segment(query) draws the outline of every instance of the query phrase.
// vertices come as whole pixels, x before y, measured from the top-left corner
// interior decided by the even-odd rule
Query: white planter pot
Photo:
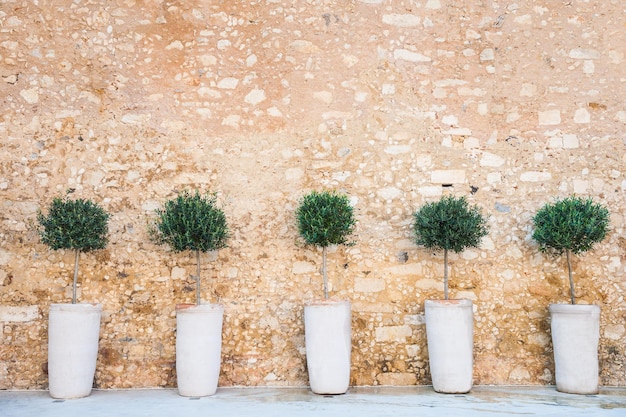
[[[431,375],[434,391],[442,393],[466,393],[471,390],[473,382],[473,315],[472,302],[468,300],[425,300],[425,315],[427,335],[427,342]]]
[[[600,306],[593,305],[550,304],[549,309],[551,316],[551,329],[554,354],[556,387],[557,391],[576,394],[596,394],[599,390],[598,344],[599,336]]]
[[[222,329],[224,306],[219,304],[208,304],[198,305],[182,304],[176,306],[177,329],[176,340],[176,367],[178,391],[181,396],[187,396],[196,397],[212,395],[216,393],[220,371],[221,359]]]
[[[309,376],[309,381],[312,392],[316,394],[343,394],[348,390],[350,378],[351,342],[351,309],[349,301],[320,301],[307,304],[304,308],[305,339],[307,367]]]
[[[98,304],[51,304],[49,312],[48,339],[48,362],[49,392],[51,397],[61,399],[81,398],[89,395],[92,391],[97,359],[102,306]]]

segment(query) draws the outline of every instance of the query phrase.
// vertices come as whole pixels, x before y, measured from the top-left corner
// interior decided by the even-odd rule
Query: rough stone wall
[[[351,195],[358,218],[355,247],[339,247],[329,255],[332,295],[353,301],[352,385],[430,383],[423,316],[423,300],[442,297],[442,256],[413,246],[410,216],[420,205],[448,193],[467,196],[490,216],[491,232],[481,247],[451,257],[451,296],[475,301],[475,384],[551,384],[554,380],[547,305],[568,300],[565,259],[542,256],[531,239],[531,217],[544,202],[574,193],[593,197],[610,208],[612,232],[604,242],[574,262],[579,301],[602,306],[600,358],[602,385],[626,385],[624,358],[626,350],[625,253],[624,222],[626,181],[624,166],[626,12],[622,0],[519,1],[489,0],[259,0],[255,1],[75,0],[3,0],[0,5],[0,388],[46,388],[48,304],[70,300],[73,258],[71,253],[53,252],[39,242],[34,224],[37,211],[71,187],[77,197],[94,199],[112,213],[109,248],[81,257],[80,301],[104,304],[96,387],[109,388],[174,386],[174,304],[193,301],[194,258],[150,243],[146,229],[155,208],[183,188],[218,191],[233,232],[228,249],[205,256],[203,299],[225,304],[222,385],[307,385],[302,317],[304,302],[321,297],[320,252],[298,244],[293,213],[299,198],[310,189],[339,189]]]

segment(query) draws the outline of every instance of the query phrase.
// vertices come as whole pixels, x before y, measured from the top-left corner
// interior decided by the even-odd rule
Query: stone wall
[[[565,261],[541,255],[531,238],[531,218],[543,203],[575,193],[606,204],[611,212],[611,232],[604,242],[574,261],[579,301],[602,306],[600,360],[602,385],[625,385],[626,241],[624,237],[626,137],[625,9],[622,0],[519,1],[489,0],[252,0],[239,2],[142,0],[4,0],[0,6],[0,196],[0,388],[46,388],[48,304],[70,301],[73,254],[52,251],[40,243],[35,228],[36,213],[69,188],[76,197],[92,198],[112,213],[109,248],[82,256],[79,300],[104,304],[96,387],[107,388],[174,386],[174,304],[193,301],[194,258],[150,243],[146,228],[156,208],[182,188],[218,191],[233,232],[228,248],[205,256],[203,299],[225,304],[222,386],[307,385],[303,343],[303,303],[322,296],[321,252],[299,244],[293,214],[299,198],[311,189],[338,189],[351,195],[357,215],[356,246],[335,248],[329,255],[332,296],[353,301],[352,385],[409,385],[430,383],[423,316],[423,300],[442,297],[442,256],[413,246],[411,231],[412,212],[445,194],[464,195],[489,215],[491,231],[481,247],[451,257],[451,295],[475,303],[475,384],[552,384],[554,380],[547,305],[568,300]]]

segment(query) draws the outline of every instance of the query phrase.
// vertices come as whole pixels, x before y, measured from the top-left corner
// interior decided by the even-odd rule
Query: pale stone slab
[[[398,326],[385,326],[376,328],[376,342],[395,342],[400,343],[405,341],[407,337],[411,337],[412,333],[411,327],[407,325],[402,325]]]
[[[529,171],[521,174],[520,179],[521,181],[528,182],[536,182],[547,181],[551,180],[552,176],[551,172]]]
[[[442,290],[444,289],[443,278],[441,280],[429,279],[420,279],[415,282],[415,287],[420,289],[427,290],[434,289],[438,290]]]
[[[599,51],[592,49],[580,48],[576,48],[569,51],[569,58],[588,60],[599,59],[601,56]]]
[[[392,200],[400,197],[403,193],[403,191],[397,188],[393,187],[387,187],[380,189],[377,193],[378,196],[386,200]]]
[[[39,310],[38,306],[0,306],[0,322],[27,322],[35,320],[39,317]]]
[[[455,184],[464,183],[466,178],[465,170],[436,170],[431,172],[431,183],[450,184]]]
[[[10,252],[4,250],[0,250],[0,265],[8,265],[9,261],[10,260],[12,256],[10,253]]]
[[[587,193],[587,192],[589,188],[589,181],[585,180],[575,179],[573,181],[573,190],[575,194],[582,194]]]
[[[408,263],[406,264],[393,266],[391,267],[385,268],[384,272],[390,273],[394,275],[405,276],[418,276],[422,274],[422,265],[418,263]]]
[[[561,115],[559,110],[549,110],[543,111],[538,113],[538,123],[541,125],[557,125],[561,123]]]
[[[38,102],[39,100],[38,88],[32,88],[30,89],[23,90],[20,92],[20,96],[29,104],[34,104]]]
[[[383,291],[385,288],[385,281],[381,279],[373,278],[355,278],[354,291],[357,292],[370,293]]]
[[[626,329],[624,325],[618,324],[614,324],[610,325],[607,325],[604,330],[604,337],[605,337],[612,340],[620,340],[625,335],[626,331]]]
[[[591,117],[589,112],[584,108],[580,108],[576,110],[574,118],[574,123],[582,124],[586,124],[590,123],[590,121]]]
[[[186,269],[179,267],[173,267],[171,273],[171,279],[179,280],[183,280],[187,279],[188,275]]]
[[[563,137],[563,147],[566,149],[575,149],[579,147],[579,141],[578,137],[574,134],[564,134]]]
[[[415,385],[417,381],[417,376],[413,373],[401,373],[390,372],[386,373],[381,373],[376,376],[377,380],[380,385],[395,386],[408,386]]]
[[[218,82],[217,87],[221,89],[234,89],[238,86],[239,82],[240,81],[236,78],[232,77],[228,77],[224,78]]]
[[[480,164],[481,166],[492,167],[498,167],[502,166],[505,162],[504,158],[498,155],[492,153],[486,152],[484,152],[480,160]]]
[[[403,60],[411,62],[420,63],[426,63],[431,62],[431,58],[422,54],[404,49],[396,49],[394,52],[394,58],[397,60]]]
[[[248,103],[254,105],[256,105],[266,100],[266,95],[264,90],[260,89],[252,89],[246,96],[244,100]]]
[[[303,261],[298,261],[293,263],[292,269],[292,273],[297,274],[303,274],[312,273],[316,271],[316,266],[313,264],[309,262]]]
[[[493,49],[491,48],[487,48],[480,52],[480,60],[483,61],[493,61],[495,58],[495,54]]]
[[[408,153],[411,151],[411,147],[408,145],[393,145],[385,148],[384,151],[385,153],[393,155],[404,154]]]
[[[417,191],[421,196],[426,197],[436,197],[442,195],[442,187],[438,186],[425,186],[423,187],[419,187]]]
[[[421,17],[416,15],[408,14],[387,14],[383,16],[382,21],[386,24],[399,27],[415,27],[420,25],[421,21]]]

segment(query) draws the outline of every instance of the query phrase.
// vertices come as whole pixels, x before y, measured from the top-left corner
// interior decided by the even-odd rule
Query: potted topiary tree
[[[353,209],[347,196],[334,191],[321,192],[313,191],[303,197],[296,211],[296,218],[299,235],[305,243],[322,249],[322,269],[324,296],[324,301],[313,301],[306,304],[304,308],[305,340],[307,367],[311,389],[315,394],[342,394],[347,391],[350,379],[351,334],[351,315],[350,302],[345,300],[331,300],[328,295],[327,260],[327,248],[332,245],[343,245],[350,244],[347,239],[354,229],[355,223]]]
[[[430,368],[434,390],[443,393],[465,393],[471,389],[473,376],[473,308],[471,300],[448,300],[448,252],[451,250],[458,253],[467,248],[478,247],[482,239],[488,232],[487,220],[477,206],[470,206],[464,197],[445,196],[437,202],[428,203],[414,213],[413,230],[416,244],[436,251],[443,250],[444,256],[444,300],[425,300],[425,315]]]
[[[220,369],[222,330],[224,307],[220,304],[201,304],[201,253],[218,250],[226,247],[229,236],[229,230],[224,212],[218,207],[216,194],[201,195],[197,190],[194,194],[184,190],[176,198],[166,201],[164,207],[156,210],[157,219],[149,229],[152,240],[160,244],[167,244],[174,252],[191,251],[196,255],[196,304],[176,304],[177,333],[176,338],[176,366],[178,391],[181,396],[207,396],[216,393]]]
[[[570,254],[580,254],[592,249],[595,243],[602,241],[608,232],[609,224],[609,212],[603,205],[594,203],[591,198],[571,196],[545,205],[533,216],[534,230],[532,235],[539,245],[540,252],[558,255],[566,254],[570,292],[570,304],[550,304],[549,309],[551,316],[551,330],[554,354],[556,387],[558,391],[579,394],[593,394],[598,392],[598,352],[600,307],[596,305],[577,305],[576,301]]]
[[[102,208],[90,200],[81,199],[71,200],[67,196],[54,198],[48,209],[48,215],[38,212],[39,235],[42,242],[54,250],[70,250],[74,252],[74,271],[72,291],[72,304],[51,304],[49,314],[48,339],[48,370],[50,395],[54,398],[68,399],[88,396],[92,389],[97,359],[101,312],[102,308],[101,304],[76,303],[79,260],[79,254],[106,248],[107,240],[109,214]]]

